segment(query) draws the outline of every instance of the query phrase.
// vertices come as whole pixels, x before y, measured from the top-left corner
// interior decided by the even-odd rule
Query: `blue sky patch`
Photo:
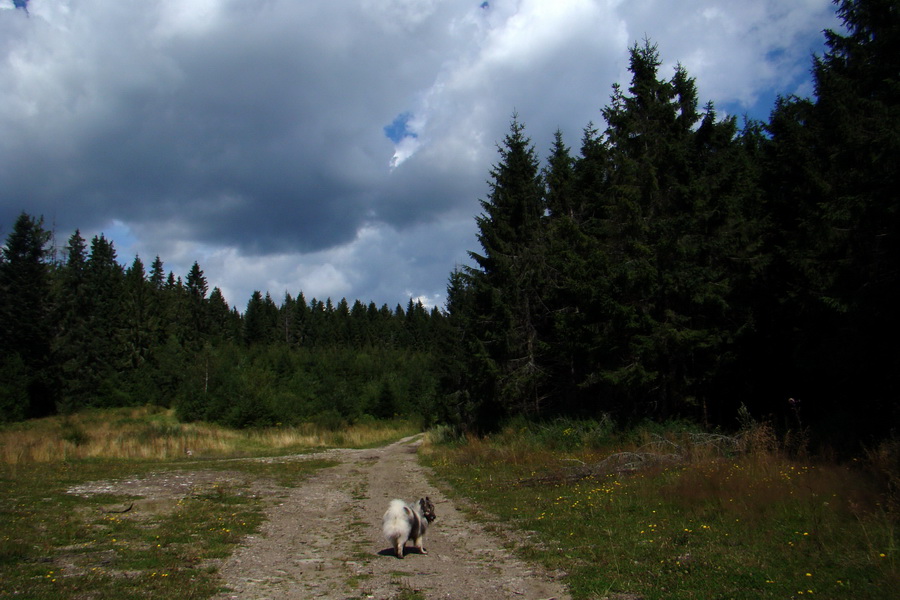
[[[417,138],[416,134],[409,130],[409,122],[413,116],[411,112],[405,112],[398,115],[391,124],[383,128],[385,135],[395,144],[407,137]]]

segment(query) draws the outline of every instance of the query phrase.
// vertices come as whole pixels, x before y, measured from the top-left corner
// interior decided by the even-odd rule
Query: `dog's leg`
[[[423,554],[427,555],[428,553],[426,549],[424,547],[424,536],[423,536],[416,538],[415,543],[416,546],[419,550],[421,554]]]
[[[395,553],[398,558],[402,559],[404,552],[403,553],[405,543],[401,539],[397,539],[395,543]]]

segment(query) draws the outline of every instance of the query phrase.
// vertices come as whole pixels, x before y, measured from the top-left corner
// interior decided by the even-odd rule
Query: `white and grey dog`
[[[422,554],[427,554],[424,544],[424,538],[428,525],[435,520],[434,504],[426,497],[408,504],[401,500],[397,499],[392,500],[383,518],[383,534],[392,545],[398,558],[403,558],[405,543],[411,539]]]

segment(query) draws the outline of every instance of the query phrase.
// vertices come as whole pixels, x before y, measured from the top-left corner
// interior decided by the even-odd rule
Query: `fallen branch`
[[[576,461],[582,464],[568,468],[563,471],[547,475],[519,480],[518,485],[557,483],[570,483],[591,477],[613,474],[633,473],[639,470],[657,466],[665,466],[684,463],[685,459],[682,455],[673,453],[665,454],[650,452],[620,452],[609,456],[598,462],[588,464],[581,461]]]
[[[593,474],[603,474],[629,472],[654,466],[677,464],[684,462],[684,457],[680,454],[674,453],[662,454],[650,452],[622,452],[608,456],[603,460],[590,466]]]
[[[129,512],[133,507],[135,503],[131,503],[128,507],[122,510],[108,510],[100,507],[100,511],[104,513],[111,514],[120,514]]]

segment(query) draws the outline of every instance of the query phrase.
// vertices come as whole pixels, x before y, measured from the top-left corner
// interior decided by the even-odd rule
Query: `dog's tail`
[[[396,499],[390,502],[389,507],[384,516],[383,523],[383,532],[385,537],[393,542],[401,537],[405,540],[410,534],[410,522],[414,515],[412,511],[402,500]]]

